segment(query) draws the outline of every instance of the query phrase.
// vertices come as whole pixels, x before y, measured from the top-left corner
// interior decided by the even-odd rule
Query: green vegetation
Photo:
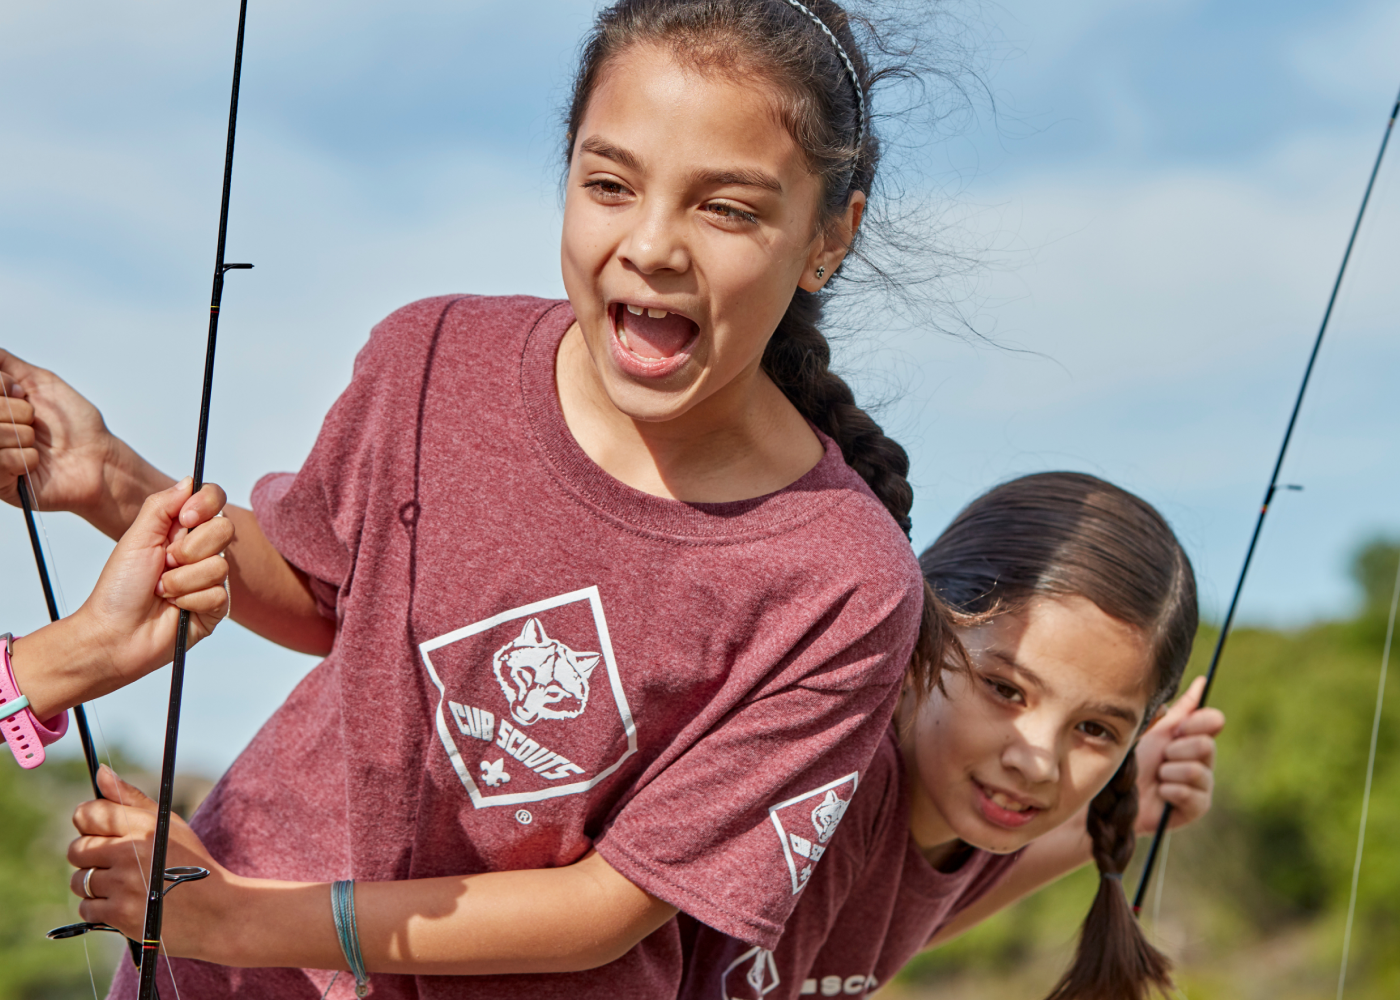
[[[1156,925],[1151,894],[1143,915],[1150,932],[1177,961],[1180,985],[1192,1000],[1335,996],[1380,663],[1400,547],[1378,541],[1360,551],[1352,572],[1364,595],[1361,612],[1352,620],[1319,624],[1294,633],[1241,627],[1230,639],[1211,699],[1230,719],[1220,742],[1215,805],[1207,820],[1173,837]],[[963,938],[912,963],[891,995],[1033,999],[1046,993],[1072,950],[1072,936],[1095,890],[1093,872],[1083,871],[998,916]],[[1345,996],[1357,1000],[1400,997],[1400,785],[1400,679],[1393,675],[1383,716]],[[1206,667],[1217,633],[1202,629],[1190,675]]]
[[[82,939],[51,943],[43,937],[46,930],[78,920],[76,900],[67,889],[71,870],[63,856],[72,828],[66,823],[74,804],[92,795],[82,760],[52,760],[34,772],[23,771],[8,759],[0,763],[0,901],[0,1000],[80,1000],[94,996]],[[105,934],[86,942],[94,976],[104,994],[116,956],[116,935]]]

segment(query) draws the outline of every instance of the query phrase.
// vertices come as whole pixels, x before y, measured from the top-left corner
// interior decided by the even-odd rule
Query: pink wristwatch
[[[0,654],[0,711],[0,723],[7,743],[21,767],[31,769],[40,766],[45,760],[44,746],[61,738],[68,729],[68,713],[64,712],[41,723],[30,710],[28,699],[19,692],[11,667],[12,635],[6,632],[3,636],[3,650]]]

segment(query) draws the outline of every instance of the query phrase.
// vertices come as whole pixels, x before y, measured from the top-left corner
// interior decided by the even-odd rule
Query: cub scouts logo
[[[513,805],[587,791],[615,771],[637,748],[636,729],[614,658],[598,589],[591,587],[508,611],[419,644],[424,663],[441,696],[436,714],[436,728],[451,763],[475,807]]]
[[[744,953],[725,969],[722,979],[722,1000],[759,1000],[780,986],[780,980],[772,952],[755,946]]]
[[[541,718],[570,719],[578,717],[587,706],[589,694],[589,676],[601,657],[598,653],[580,653],[547,636],[538,619],[532,617],[526,623],[519,636],[496,652],[493,658],[493,671],[511,707],[511,716],[523,725],[531,725]]]
[[[858,784],[858,771],[769,808],[770,819],[777,831],[792,881],[792,891],[794,895],[804,889],[816,863],[820,859],[846,810]]]

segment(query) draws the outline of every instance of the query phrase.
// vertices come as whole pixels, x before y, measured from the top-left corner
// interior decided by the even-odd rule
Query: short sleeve
[[[356,358],[351,382],[327,414],[313,448],[299,472],[270,474],[257,481],[252,492],[252,507],[263,533],[286,560],[310,577],[312,593],[322,614],[334,619],[338,598],[350,585],[368,503],[381,453],[403,429],[402,407],[394,404],[415,387],[405,385],[403,366],[395,361],[425,325],[420,315],[442,309],[441,300],[425,300],[398,311],[376,326]]]
[[[918,628],[922,592],[896,594],[876,616],[849,605],[833,619],[822,616],[801,651],[643,788],[626,805],[596,845],[605,859],[630,881],[719,932],[768,949],[775,947],[788,917],[825,851],[889,724]]]

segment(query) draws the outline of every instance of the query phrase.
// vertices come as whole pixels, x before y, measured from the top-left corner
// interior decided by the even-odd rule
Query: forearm
[[[672,917],[676,910],[630,884],[595,855],[569,867],[393,882],[365,882],[355,884],[357,924],[366,967],[372,973],[456,975],[575,972],[613,962]],[[346,968],[331,916],[330,885],[237,879],[217,938],[228,951],[190,956],[242,967]]]
[[[937,947],[959,936],[999,911],[1092,861],[1091,845],[1082,813],[1044,836],[1032,842],[1013,866],[1005,879],[939,930],[930,941],[929,947]]]

